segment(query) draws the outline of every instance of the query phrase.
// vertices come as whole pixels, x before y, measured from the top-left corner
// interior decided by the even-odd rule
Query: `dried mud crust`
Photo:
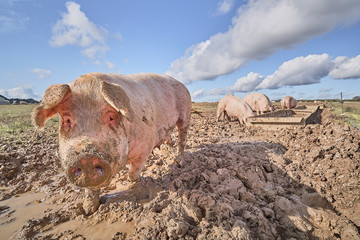
[[[12,239],[86,239],[81,234],[69,230],[54,234],[46,234],[46,231],[64,222],[78,220],[89,226],[105,222],[110,223],[121,221],[134,223],[133,234],[129,235],[122,232],[115,233],[112,239],[328,239],[360,239],[360,142],[360,131],[354,128],[342,125],[331,116],[329,109],[324,109],[308,126],[272,131],[242,126],[236,122],[215,122],[215,111],[198,112],[192,114],[191,125],[188,138],[188,147],[183,155],[177,157],[176,149],[164,145],[159,149],[155,149],[144,170],[140,181],[133,183],[127,181],[127,170],[122,170],[112,181],[110,185],[101,191],[101,205],[93,215],[85,216],[82,204],[85,197],[84,191],[71,186],[61,172],[57,155],[57,139],[46,135],[31,142],[31,144],[15,148],[11,143],[2,142],[0,157],[1,185],[0,199],[5,199],[17,194],[28,191],[42,192],[46,193],[45,201],[61,207],[57,210],[46,213],[44,217],[31,220],[14,234]]]

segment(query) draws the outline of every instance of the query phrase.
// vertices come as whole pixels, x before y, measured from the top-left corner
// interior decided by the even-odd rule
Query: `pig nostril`
[[[95,168],[101,177],[103,175],[103,171],[102,167],[98,166],[95,167]]]
[[[77,177],[81,175],[82,170],[79,168],[77,168],[75,172],[75,177]]]

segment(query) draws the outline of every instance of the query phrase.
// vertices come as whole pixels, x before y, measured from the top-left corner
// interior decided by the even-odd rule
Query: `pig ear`
[[[122,114],[128,121],[132,122],[134,118],[134,114],[130,105],[130,100],[125,92],[122,87],[116,84],[110,83],[103,81],[101,82],[102,88],[102,93],[104,98],[114,109]]]
[[[32,119],[33,125],[39,128],[43,128],[47,120],[55,114],[57,113],[56,107],[58,106],[61,101],[71,93],[71,90],[69,86],[65,84],[56,84],[48,87],[41,102],[39,106],[33,109],[32,114]]]

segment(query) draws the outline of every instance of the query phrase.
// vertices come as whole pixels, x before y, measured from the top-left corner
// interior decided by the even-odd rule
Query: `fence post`
[[[341,107],[342,113],[341,111],[341,116],[344,116],[343,103],[342,91],[341,93],[340,91],[341,98],[340,103],[341,103]]]

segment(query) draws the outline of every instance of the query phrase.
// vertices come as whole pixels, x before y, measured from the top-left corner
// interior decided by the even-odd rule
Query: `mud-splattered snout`
[[[74,184],[78,186],[83,187],[93,188],[102,185],[108,181],[111,176],[111,169],[109,164],[104,160],[96,156],[92,155],[88,155],[80,158],[73,164],[68,168],[67,172],[69,180]]]

